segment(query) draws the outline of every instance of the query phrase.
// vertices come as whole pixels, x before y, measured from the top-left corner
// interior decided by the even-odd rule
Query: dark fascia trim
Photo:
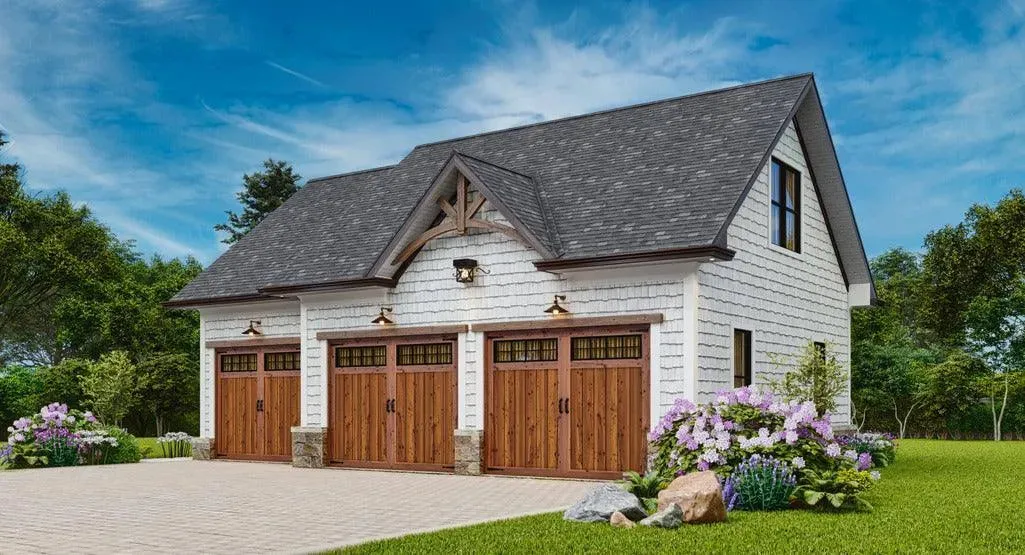
[[[719,260],[728,261],[733,259],[736,251],[717,245],[691,247],[634,253],[630,253],[577,258],[545,260],[533,263],[537,269],[543,271],[552,271],[566,269],[611,266],[633,263],[639,263],[702,258],[710,257]]]
[[[492,322],[473,324],[469,328],[474,332],[503,332],[560,329],[573,328],[598,328],[658,324],[664,322],[664,315],[660,313],[649,313],[647,314],[628,314],[616,316],[582,317],[568,316],[537,320],[501,322]]]
[[[808,157],[808,150],[796,116],[794,122],[795,129],[802,151],[802,155],[807,166],[811,182],[815,190],[814,192],[830,238],[830,242],[832,246],[845,286],[849,289],[850,285],[843,259],[838,247],[835,234],[819,188],[819,182],[815,174],[813,166]]]
[[[394,288],[397,283],[396,279],[379,277],[359,278],[290,285],[272,285],[261,288],[260,292],[266,295],[293,294],[322,291],[327,290],[349,289],[369,287],[377,287]]]
[[[866,267],[869,279],[870,291],[870,303],[874,303],[877,298],[876,290],[870,262],[864,248],[864,243],[853,210],[853,205],[850,200],[850,197],[839,161],[832,135],[817,88],[813,77],[811,83],[812,89],[818,110],[822,117],[829,146],[833,159],[836,163],[840,181],[843,191],[846,197],[848,210],[854,227],[855,233],[858,243],[861,248],[861,256]]]
[[[260,294],[248,294],[244,295],[213,297],[197,299],[171,300],[162,303],[163,307],[171,309],[184,309],[197,308],[214,305],[235,304],[269,301],[279,301],[284,299],[277,297]]]
[[[302,341],[300,337],[295,336],[277,337],[272,336],[270,337],[260,337],[206,341],[204,347],[208,349],[238,349],[264,347],[278,346],[285,347],[300,347]]]
[[[368,339],[398,337],[415,336],[423,337],[428,336],[449,335],[468,332],[469,328],[467,324],[457,324],[453,325],[394,327],[338,331],[327,331],[317,332],[316,340],[336,341],[360,339]]]
[[[814,86],[814,78],[812,74],[806,74],[807,81],[787,116],[783,121],[774,138],[766,150],[750,177],[742,192],[724,221],[715,239],[715,244],[725,244],[729,227],[749,193],[754,184],[757,180],[766,164],[771,158],[776,146],[786,130],[789,123],[794,120],[799,109],[810,91]]]

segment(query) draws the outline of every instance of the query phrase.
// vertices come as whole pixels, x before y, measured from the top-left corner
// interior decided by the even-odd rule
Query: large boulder
[[[710,471],[702,471],[688,474],[678,477],[665,489],[658,493],[658,511],[661,512],[671,505],[676,505],[681,509],[683,521],[687,523],[707,523],[722,522],[726,520],[727,516],[726,508],[722,498],[721,486],[715,473]]]
[[[645,526],[671,529],[679,527],[682,523],[683,517],[683,513],[679,506],[675,504],[670,504],[665,508],[640,521],[640,525]]]
[[[564,520],[583,522],[609,522],[611,515],[616,512],[620,512],[632,521],[640,520],[646,517],[646,513],[640,500],[633,494],[626,491],[616,484],[608,483],[599,486],[592,490],[579,502],[565,511]]]

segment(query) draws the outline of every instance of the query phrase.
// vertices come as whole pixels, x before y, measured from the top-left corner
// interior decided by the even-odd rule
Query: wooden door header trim
[[[616,316],[590,317],[564,317],[541,320],[520,321],[472,324],[472,331],[481,332],[540,330],[593,327],[607,327],[652,324],[662,323],[665,319],[662,313],[651,313],[649,314],[640,314]]]
[[[286,337],[264,337],[222,340],[215,340],[205,341],[204,347],[210,349],[247,348],[250,347],[256,348],[271,347],[288,347],[301,345],[301,338],[297,336],[293,337],[290,336]]]
[[[465,324],[456,325],[422,326],[398,327],[389,327],[363,330],[331,331],[318,332],[316,336],[317,340],[333,341],[355,339],[370,339],[411,336],[421,336],[448,335],[469,332],[469,326]]]

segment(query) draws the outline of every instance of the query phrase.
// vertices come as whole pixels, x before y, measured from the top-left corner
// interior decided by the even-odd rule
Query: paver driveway
[[[296,469],[286,465],[257,463],[173,461],[121,465],[0,472],[0,553],[212,552],[225,553],[281,552],[308,552],[380,538],[469,523],[561,509],[575,502],[593,483],[571,481],[327,469]]]

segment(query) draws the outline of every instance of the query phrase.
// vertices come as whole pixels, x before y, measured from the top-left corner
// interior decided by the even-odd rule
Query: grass
[[[364,544],[348,549],[343,553],[577,553],[590,552],[655,553],[895,553],[942,553],[1025,552],[1025,442],[955,442],[906,439],[899,447],[897,463],[883,471],[883,479],[866,497],[876,507],[872,513],[836,514],[801,511],[731,513],[728,523],[682,527],[676,531],[649,529],[618,530],[602,524],[582,524],[563,521],[560,514],[548,514]]]

